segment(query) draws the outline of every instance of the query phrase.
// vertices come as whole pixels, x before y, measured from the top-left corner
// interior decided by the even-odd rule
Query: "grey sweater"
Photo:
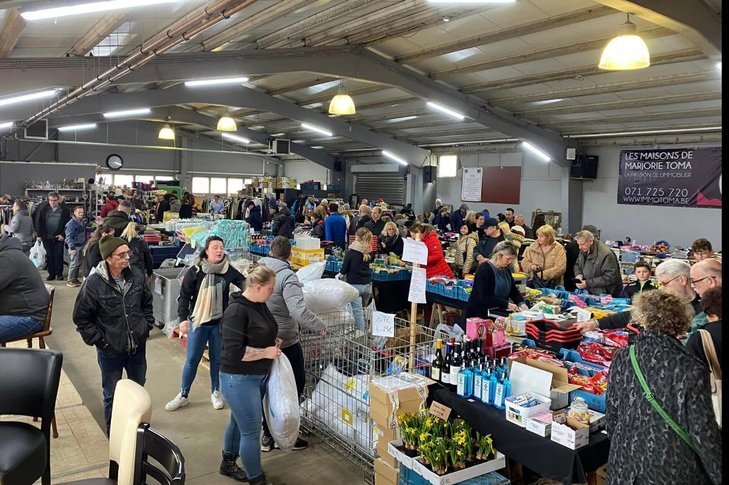
[[[19,239],[24,246],[28,246],[33,244],[34,236],[33,238],[34,233],[32,220],[26,210],[19,210],[13,217],[9,225],[9,230],[13,235],[15,237]]]
[[[314,332],[320,332],[326,329],[326,324],[312,312],[306,308],[302,288],[302,284],[290,266],[288,262],[270,257],[266,257],[258,261],[276,271],[276,279],[273,293],[266,303],[267,307],[274,317],[278,325],[278,337],[283,340],[281,347],[286,348],[298,342],[301,328]]]
[[[0,315],[28,316],[42,322],[45,318],[49,299],[48,293],[39,272],[30,260],[22,251],[22,245],[19,239],[2,234],[0,238],[0,277]]]

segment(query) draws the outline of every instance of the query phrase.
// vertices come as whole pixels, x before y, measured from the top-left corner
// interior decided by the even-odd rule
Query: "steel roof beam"
[[[68,54],[78,56],[84,56],[96,46],[96,45],[113,32],[124,22],[128,14],[125,9],[120,11],[113,11],[106,14],[88,31],[79,39],[77,40],[68,52]]]
[[[26,21],[21,17],[19,9],[15,8],[7,11],[5,16],[5,20],[0,31],[0,58],[6,58],[14,48],[22,32],[26,25]]]

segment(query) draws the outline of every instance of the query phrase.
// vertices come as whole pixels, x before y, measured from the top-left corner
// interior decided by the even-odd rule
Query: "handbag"
[[[631,345],[629,348],[629,354],[632,365],[641,386],[646,397],[649,402],[656,410],[663,419],[684,442],[695,452],[697,452],[694,447],[693,440],[665,411],[656,400],[647,383],[637,361],[635,353],[635,346]]]
[[[703,349],[710,367],[710,374],[711,396],[715,416],[720,429],[722,425],[722,380],[721,367],[716,354],[712,338],[708,331],[702,329],[698,330],[701,336]]]
[[[543,278],[543,270],[539,272],[539,276],[537,273],[533,273],[532,278],[532,284],[534,289],[549,288],[554,288],[556,283],[552,280],[547,280]]]

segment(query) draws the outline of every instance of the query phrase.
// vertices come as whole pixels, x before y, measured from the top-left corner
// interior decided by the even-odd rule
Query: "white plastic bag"
[[[325,270],[326,264],[325,260],[324,262],[312,263],[307,265],[298,270],[296,274],[299,280],[302,284],[306,282],[321,279]]]
[[[45,264],[46,260],[46,251],[41,241],[36,240],[35,244],[31,247],[29,256],[34,265],[39,269]]]
[[[300,421],[300,411],[297,387],[292,367],[286,355],[282,353],[279,358],[274,360],[267,384],[267,391],[263,404],[267,424],[272,436],[279,448],[286,451],[292,450],[298,437]]]
[[[352,286],[345,282],[330,278],[326,278],[307,282],[303,284],[303,291],[306,307],[311,311],[317,314],[326,313],[338,310],[343,306],[359,297],[358,291]]]

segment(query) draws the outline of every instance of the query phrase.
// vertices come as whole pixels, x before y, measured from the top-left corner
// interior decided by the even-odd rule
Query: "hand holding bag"
[[[701,336],[703,348],[708,362],[710,366],[710,377],[711,395],[713,407],[716,419],[720,429],[722,428],[722,380],[721,367],[716,354],[712,338],[708,331],[702,329],[698,330]]]
[[[35,244],[31,247],[29,256],[34,265],[39,269],[45,264],[46,260],[46,251],[41,241],[40,240],[36,240]]]

